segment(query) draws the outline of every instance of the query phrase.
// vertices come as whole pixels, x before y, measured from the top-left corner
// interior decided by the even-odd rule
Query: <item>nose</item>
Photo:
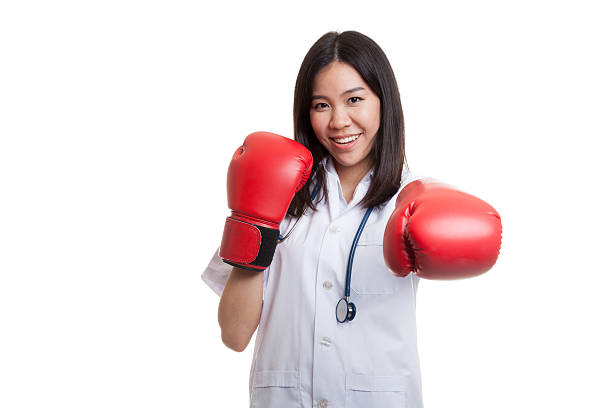
[[[343,108],[337,108],[332,110],[332,117],[330,123],[330,128],[340,129],[351,125],[351,118]]]

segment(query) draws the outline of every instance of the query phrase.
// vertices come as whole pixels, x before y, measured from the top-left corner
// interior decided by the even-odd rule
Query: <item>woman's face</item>
[[[335,161],[336,167],[340,166],[344,170],[352,169],[359,173],[365,173],[372,165],[369,158],[380,123],[380,101],[376,94],[371,90],[356,70],[351,66],[342,62],[332,62],[320,71],[315,77],[310,112],[310,119],[312,127],[319,141],[327,150]]]

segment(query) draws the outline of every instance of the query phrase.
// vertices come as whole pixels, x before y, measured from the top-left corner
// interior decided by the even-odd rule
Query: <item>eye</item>
[[[349,103],[353,104],[358,102],[359,101],[363,100],[363,98],[359,97],[352,97],[348,99]]]
[[[323,102],[318,102],[320,103],[316,103],[313,108],[316,110],[322,110],[328,107],[328,104]]]

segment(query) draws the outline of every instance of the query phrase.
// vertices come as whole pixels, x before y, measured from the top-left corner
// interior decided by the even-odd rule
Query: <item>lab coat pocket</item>
[[[300,402],[298,388],[299,378],[298,371],[280,371],[275,370],[271,371],[260,371],[254,373],[251,406],[253,408],[282,407],[300,407]]]
[[[372,408],[376,407],[395,408],[406,408],[407,394],[409,379],[407,376],[376,376],[353,374],[349,374],[346,378],[346,407],[355,408]]]
[[[391,294],[398,290],[402,282],[402,278],[395,276],[387,267],[384,261],[382,241],[378,242],[366,241],[358,244],[355,252],[351,277],[351,286],[355,293],[359,295],[376,295]]]

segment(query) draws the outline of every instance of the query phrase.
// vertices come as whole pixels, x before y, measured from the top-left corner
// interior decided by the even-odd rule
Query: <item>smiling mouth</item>
[[[332,139],[334,143],[339,144],[347,144],[352,142],[358,139],[362,134],[363,133],[359,133],[359,134],[349,136],[341,138],[336,138]]]

